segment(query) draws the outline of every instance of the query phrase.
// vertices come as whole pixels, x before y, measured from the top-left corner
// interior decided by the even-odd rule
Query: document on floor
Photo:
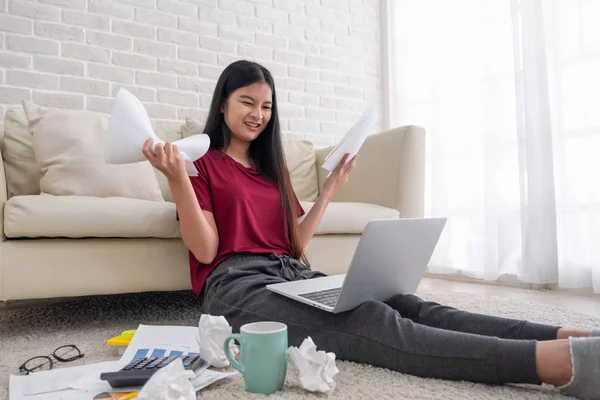
[[[154,139],[153,153],[156,145],[166,143],[156,135],[145,107],[134,95],[125,89],[121,88],[118,93],[110,117],[105,152],[105,159],[108,164],[126,164],[147,161],[142,152],[143,144],[150,138]],[[198,172],[193,162],[203,156],[208,150],[210,143],[210,137],[205,134],[195,134],[185,138],[174,141],[185,161],[186,170],[189,176],[197,176]]]
[[[57,368],[47,371],[43,371],[21,376],[11,374],[9,382],[9,400],[19,400],[23,399],[32,400],[38,400],[82,398],[80,392],[78,397],[73,397],[75,391],[71,389],[70,384],[73,382],[95,373],[99,374],[105,371],[118,370],[120,363],[115,361],[104,362],[72,367]]]
[[[335,169],[342,159],[345,154],[349,153],[348,161],[352,159],[358,152],[369,134],[373,133],[373,128],[377,119],[377,114],[374,107],[370,106],[359,119],[349,130],[339,143],[332,149],[326,157],[322,168],[331,172]]]
[[[198,354],[199,350],[199,346],[195,338],[198,328],[191,326],[167,326],[139,325],[127,348],[119,360],[119,365],[124,366],[134,360],[146,357],[182,356]],[[110,392],[112,389],[106,381],[100,379],[100,373],[93,373],[71,384],[70,387],[74,389],[93,391],[97,393],[104,392]],[[194,388],[196,388],[196,379],[198,382],[198,386],[206,381],[219,377],[212,374],[216,371],[209,371],[208,378],[203,375],[207,371],[208,363],[197,372],[193,382]],[[127,390],[135,390],[140,388],[127,388]]]
[[[196,336],[198,332],[198,327],[190,326],[167,326],[139,325],[129,345],[120,360],[126,364],[138,358],[186,355],[194,355],[199,353],[199,345],[196,340]]]
[[[139,325],[134,336],[124,353],[119,360],[71,367],[62,367],[47,371],[38,372],[25,376],[10,375],[9,400],[61,400],[82,399],[97,400],[112,399],[117,393],[137,391],[139,387],[122,388],[118,390],[112,388],[107,382],[100,379],[100,373],[116,371],[120,369],[132,360],[143,357],[197,354],[199,350],[199,346],[195,338],[199,327],[187,326],[161,326]],[[238,372],[224,372],[208,370],[208,365],[197,372],[196,376],[192,380],[192,384],[195,390],[200,390],[219,380],[238,374]]]

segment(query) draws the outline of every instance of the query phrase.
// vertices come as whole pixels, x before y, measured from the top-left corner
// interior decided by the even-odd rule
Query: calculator
[[[184,369],[196,372],[204,366],[206,362],[198,354],[185,356],[181,355],[175,356],[151,357],[147,357],[133,360],[125,366],[120,371],[101,373],[100,378],[106,381],[114,388],[143,386],[149,380],[151,376],[161,368],[179,358],[181,359]]]

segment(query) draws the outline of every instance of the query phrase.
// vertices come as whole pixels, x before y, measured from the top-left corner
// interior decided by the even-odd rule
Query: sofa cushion
[[[78,196],[32,195],[30,196],[15,196],[7,201],[4,211],[4,225],[5,235],[9,238],[66,237],[71,238],[98,237],[114,237],[125,238],[140,237],[173,238],[180,237],[179,225],[176,219],[175,204],[170,202],[158,202],[127,198],[102,198]]]
[[[331,202],[324,213],[315,234],[361,234],[369,221],[375,219],[395,219],[399,218],[399,214],[398,210],[372,204],[351,202]],[[315,203],[311,202],[302,201],[300,203],[307,214]]]
[[[102,198],[79,196],[56,196],[43,194],[39,195],[15,196],[8,200],[4,209],[5,235],[10,238],[66,237],[70,238],[105,237],[133,238],[138,237],[177,238],[181,237],[179,226],[176,216],[175,204],[170,202],[157,202],[126,198]],[[397,210],[367,203],[333,202],[328,205],[315,234],[361,234],[370,219],[387,219],[400,218]],[[300,201],[307,214],[315,203]]]
[[[306,140],[284,139],[283,144],[284,152],[293,188],[299,200],[308,201],[316,201],[319,190],[316,162],[316,156],[314,146],[311,142]]]
[[[3,156],[6,175],[8,198],[21,195],[40,194],[39,182],[41,178],[40,170],[36,162],[32,146],[32,138],[29,132],[27,118],[23,107],[14,107],[7,110],[4,122],[4,133],[0,148]],[[159,186],[165,201],[174,201],[166,177],[159,171],[155,169],[155,174],[158,180]],[[182,132],[178,130],[166,129],[159,127],[156,132],[157,136],[166,141],[174,141],[182,138]]]
[[[200,134],[204,133],[203,130],[203,125],[200,120],[188,117],[186,117],[185,124],[183,124],[181,129],[182,133],[182,137],[185,138],[196,134]]]
[[[8,198],[15,196],[22,195],[39,194],[40,190],[39,183],[41,176],[39,168],[36,163],[34,153],[32,147],[32,138],[28,130],[26,116],[22,107],[14,107],[7,110],[4,121],[4,132],[1,149],[4,163]]]
[[[41,171],[40,192],[55,195],[72,195],[102,197],[123,197],[157,201],[163,201],[162,194],[152,165],[147,161],[122,165],[107,164],[104,159],[104,146],[109,117],[102,114],[85,110],[73,110],[42,106],[23,100],[23,107],[28,120],[36,162]]]

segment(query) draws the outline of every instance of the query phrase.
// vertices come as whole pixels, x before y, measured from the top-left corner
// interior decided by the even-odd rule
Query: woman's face
[[[243,87],[238,89],[231,94],[221,108],[221,111],[224,115],[224,120],[235,138],[243,142],[250,142],[260,135],[267,125],[270,120],[272,111],[272,92],[270,86],[266,83],[262,82]]]

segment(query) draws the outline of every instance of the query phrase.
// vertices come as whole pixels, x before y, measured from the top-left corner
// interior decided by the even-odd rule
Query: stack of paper
[[[346,153],[349,153],[348,161],[352,159],[358,152],[367,137],[372,131],[377,118],[377,114],[374,107],[372,106],[368,108],[355,125],[351,127],[344,137],[328,154],[322,167],[331,172],[336,168]]]
[[[135,358],[156,355],[194,354],[198,352],[199,346],[195,338],[198,328],[190,326],[156,326],[140,325],[127,349],[121,358],[116,361],[97,363],[74,367],[63,367],[47,371],[33,373],[27,376],[10,375],[10,400],[29,400],[112,399],[118,393],[137,391],[140,387],[113,389],[107,382],[100,379],[100,373],[117,371]],[[192,382],[194,389],[199,390],[219,380],[238,374],[238,371],[228,372],[220,372],[207,369],[208,365],[198,371]]]
[[[136,97],[125,89],[121,88],[117,95],[110,118],[105,153],[105,161],[110,164],[126,164],[147,161],[142,152],[142,148],[145,142],[151,138],[155,141],[151,151],[155,152],[155,145],[166,143],[156,135],[153,129],[145,107]],[[201,158],[209,149],[210,139],[207,134],[197,134],[173,142],[177,146],[185,161],[186,171],[189,176],[197,176],[198,172],[193,163],[197,159]]]

